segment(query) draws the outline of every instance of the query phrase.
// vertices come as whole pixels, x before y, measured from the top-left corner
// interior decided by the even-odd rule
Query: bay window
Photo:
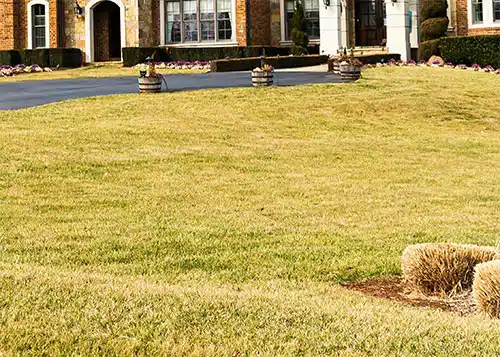
[[[319,5],[319,0],[303,0],[304,11],[307,24],[307,34],[310,39],[319,39],[320,35]],[[293,17],[295,6],[295,0],[284,0],[285,2],[284,6],[285,10],[285,17],[284,21],[285,25],[285,40],[291,40],[291,34],[293,26]]]
[[[229,41],[233,39],[234,24],[233,17],[233,0],[162,0],[162,12],[163,30],[162,45],[186,43],[189,44],[206,42]]]

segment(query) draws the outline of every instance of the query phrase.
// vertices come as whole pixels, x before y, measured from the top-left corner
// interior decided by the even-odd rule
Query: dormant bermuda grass
[[[447,243],[441,243],[437,244],[420,244],[407,247],[404,251],[402,257],[402,271],[405,282],[410,289],[414,289],[427,294],[445,294],[450,295],[470,290],[472,286],[474,275],[474,269],[477,264],[487,262],[500,257],[500,250],[494,247],[489,247],[470,245]]]
[[[500,318],[500,260],[493,261],[477,265],[475,269],[475,277],[473,287],[473,296],[478,311],[494,318]]]

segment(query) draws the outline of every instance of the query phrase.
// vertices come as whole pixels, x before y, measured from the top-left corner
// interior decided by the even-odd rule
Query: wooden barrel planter
[[[159,77],[140,77],[138,81],[139,81],[139,89],[140,93],[156,93],[161,92],[161,78]]]
[[[337,75],[340,75],[340,61],[334,60],[333,63],[333,73]]]
[[[341,64],[340,67],[340,71],[341,77],[343,80],[350,81],[355,81],[359,79],[361,75],[361,68],[362,67],[349,65]]]
[[[266,86],[270,86],[273,85],[273,72],[252,72],[252,83],[254,87]]]

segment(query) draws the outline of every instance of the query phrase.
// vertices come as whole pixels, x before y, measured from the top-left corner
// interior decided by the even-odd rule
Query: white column
[[[410,58],[410,47],[409,24],[409,0],[397,0],[397,2],[393,2],[393,0],[386,0],[387,24],[387,45],[389,53],[397,54],[401,54],[401,60],[406,61]]]
[[[320,54],[329,55],[335,54],[342,45],[341,20],[341,7],[340,0],[331,0],[330,6],[326,7],[324,6],[323,1],[320,1]]]

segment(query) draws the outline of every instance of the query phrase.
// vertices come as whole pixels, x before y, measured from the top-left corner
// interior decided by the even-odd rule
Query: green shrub
[[[21,56],[21,62],[26,65],[38,65],[41,67],[50,67],[50,54],[49,49],[25,49],[20,52]]]
[[[303,5],[301,0],[296,0],[295,4],[295,8],[292,21],[292,25],[291,38],[294,44],[293,45],[291,51],[293,55],[301,55],[307,53],[307,48],[309,43],[309,39],[307,33],[307,22],[305,16]]]
[[[438,56],[442,55],[440,53],[440,39],[435,39],[437,40],[433,40],[422,42],[419,45],[418,54],[419,60],[428,61],[430,57],[434,55]]]
[[[0,51],[0,65],[7,66],[14,66],[21,63],[21,57],[19,51],[11,50],[6,50],[4,51]]]
[[[447,11],[448,5],[445,0],[420,0],[420,11],[419,18],[421,22],[423,22],[428,19],[433,18],[441,18],[447,16]]]
[[[423,42],[440,38],[444,36],[448,28],[449,20],[445,17],[441,17],[439,18],[432,18],[428,19],[421,23],[420,27],[420,31],[421,41]]]
[[[82,54],[81,50],[76,48],[50,48],[49,51],[49,57],[50,67],[55,67],[59,66],[63,68],[71,68],[80,67],[83,61]]]
[[[308,55],[304,56],[290,56],[270,57],[266,57],[265,62],[275,68],[288,68],[305,67],[323,64],[327,63],[328,59],[328,56]],[[211,72],[218,72],[245,71],[254,69],[255,67],[259,67],[261,63],[260,58],[256,57],[251,57],[253,58],[227,59],[215,60],[211,62]]]
[[[167,48],[161,47],[135,48],[123,48],[123,60],[124,66],[130,67],[139,63],[143,63],[145,59],[155,53],[155,60],[167,62],[170,61],[210,61],[219,59],[234,58],[243,58],[258,57],[265,54],[267,56],[288,56],[290,53],[290,48],[282,47],[250,46],[246,47],[221,47],[215,48],[211,47],[203,48]],[[319,46],[313,46],[308,48],[309,53],[319,54]]]
[[[440,39],[439,43],[440,53],[444,60],[457,64],[462,64],[471,65],[476,63],[484,67],[485,66],[490,65],[496,68],[500,68],[500,35],[493,35],[489,36],[452,37]]]

